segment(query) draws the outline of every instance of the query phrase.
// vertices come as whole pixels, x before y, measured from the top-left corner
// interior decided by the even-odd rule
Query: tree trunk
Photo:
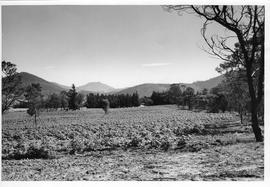
[[[257,113],[258,109],[258,106],[260,102],[261,101],[257,99],[262,99],[257,97],[256,98],[256,94],[254,88],[252,74],[251,70],[252,64],[252,63],[250,60],[249,62],[247,58],[244,60],[248,61],[246,63],[246,72],[247,80],[249,91],[250,96],[251,100],[251,104],[252,122],[252,127],[255,137],[256,141],[259,142],[263,142],[263,136],[261,132],[261,130],[259,126]],[[247,54],[244,56],[248,56]]]
[[[255,135],[256,141],[259,142],[263,142],[263,136],[261,130],[259,126],[258,120],[257,111],[252,109],[251,113],[252,112],[251,116],[252,114],[251,118],[252,116],[251,121],[252,119],[252,128]]]
[[[241,123],[242,125],[243,123],[243,113],[241,108],[239,106],[239,112]]]
[[[251,99],[251,105],[252,123],[252,127],[255,137],[256,141],[258,142],[262,142],[263,140],[263,136],[261,132],[261,130],[259,126],[257,113],[259,101],[258,103],[255,93],[251,76],[250,75],[252,74],[248,74],[249,71],[247,71],[247,76],[248,80],[249,91]]]
[[[251,106],[252,122],[252,127],[255,137],[256,141],[259,142],[263,142],[263,136],[261,132],[261,130],[259,126],[258,119],[258,113],[257,115],[258,111],[257,112],[258,108],[258,103],[256,98],[255,95],[252,82],[250,81],[248,81],[249,91],[250,89],[251,102]],[[252,77],[247,77],[250,78]]]
[[[34,118],[35,124],[35,126],[37,126],[36,115],[36,113]]]
[[[241,111],[240,116],[241,124],[243,124],[243,115]]]

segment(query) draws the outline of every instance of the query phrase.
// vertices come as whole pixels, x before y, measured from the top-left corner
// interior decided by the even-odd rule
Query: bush
[[[127,143],[126,148],[130,148],[139,147],[141,141],[135,136],[131,139],[131,141]]]
[[[165,139],[167,140],[164,140],[162,141],[160,146],[162,150],[167,151],[171,146],[169,140]]]
[[[86,148],[85,147],[83,140],[77,139],[72,139],[72,141],[70,143],[69,148],[69,152],[70,154],[74,154],[78,152],[79,153],[84,152],[82,151]]]
[[[49,149],[43,146],[40,147],[36,146],[30,146],[25,156],[27,157],[25,158],[32,159],[37,159],[39,158],[44,159],[48,159],[50,158]]]
[[[46,145],[42,143],[41,144],[35,143],[28,145],[22,142],[16,146],[16,147],[3,157],[3,159],[7,159],[9,160],[13,159],[17,160],[24,159],[50,159],[55,158],[55,155],[53,151]]]
[[[102,108],[104,111],[106,115],[109,111],[110,103],[108,99],[103,99],[101,102]]]
[[[177,145],[176,149],[181,149],[185,147],[187,143],[186,142],[185,138],[183,137],[182,137],[178,139],[177,143],[176,147]]]

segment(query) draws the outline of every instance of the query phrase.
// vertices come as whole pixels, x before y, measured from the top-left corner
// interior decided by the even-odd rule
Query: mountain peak
[[[115,90],[116,89],[112,87],[103,83],[99,82],[89,82],[86,84],[78,87],[76,88],[80,91],[96,92],[106,93],[111,92]]]

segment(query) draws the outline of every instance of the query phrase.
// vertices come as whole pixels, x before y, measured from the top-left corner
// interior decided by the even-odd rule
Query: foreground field
[[[220,114],[196,113],[188,111],[177,110],[176,106],[155,106],[155,107],[112,109],[110,113],[104,116],[101,110],[72,111],[68,112],[63,111],[43,113],[40,117],[37,128],[34,125],[32,119],[23,112],[13,112],[5,115],[2,124],[2,180],[262,180],[264,167],[263,162],[263,144],[255,142],[249,126],[244,126],[239,123],[238,117],[230,113]]]

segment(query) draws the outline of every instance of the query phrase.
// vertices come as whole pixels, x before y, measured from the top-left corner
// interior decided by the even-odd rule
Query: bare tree
[[[21,77],[18,75],[16,65],[11,63],[11,62],[2,61],[2,114],[6,111],[20,98],[23,93],[23,90],[21,86]]]
[[[202,6],[184,5],[169,5],[163,7],[168,11],[175,11],[179,13],[185,13],[183,12],[194,14],[204,19],[205,21],[201,30],[201,33],[208,47],[206,51],[210,54],[222,59],[225,62],[219,66],[221,71],[235,70],[240,69],[245,71],[246,80],[248,84],[249,95],[251,102],[252,128],[255,135],[256,141],[263,142],[263,137],[258,122],[258,108],[262,100],[264,93],[264,34],[265,12],[265,6],[231,6],[223,5],[225,6],[209,5]],[[229,32],[222,34],[207,34],[209,24],[219,24]],[[237,43],[234,47],[231,43]]]
[[[42,99],[43,95],[41,93],[41,87],[39,83],[35,84],[36,83],[32,83],[32,84],[26,87],[25,92],[25,98],[27,101],[28,108],[27,112],[30,116],[34,116],[34,121],[36,127],[37,125],[37,118],[39,115],[40,109],[42,106]]]

